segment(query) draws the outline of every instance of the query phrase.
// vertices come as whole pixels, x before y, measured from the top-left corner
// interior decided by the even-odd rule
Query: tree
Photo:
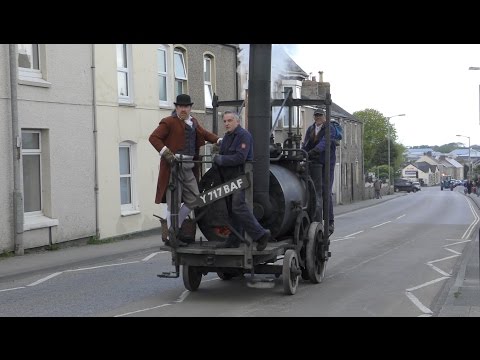
[[[390,128],[390,145],[391,163],[392,167],[401,162],[396,160],[403,157],[403,151],[399,152],[400,149],[396,146],[397,135],[394,127],[382,113],[374,109],[367,109],[355,112],[353,115],[364,122],[364,136],[363,140],[364,148],[364,155],[365,169],[370,170],[372,167],[380,165],[388,165],[388,131]]]
[[[434,146],[431,148],[435,151],[437,151],[443,153],[449,153],[454,150],[458,148],[460,143],[448,143],[450,144],[446,144],[439,146]]]

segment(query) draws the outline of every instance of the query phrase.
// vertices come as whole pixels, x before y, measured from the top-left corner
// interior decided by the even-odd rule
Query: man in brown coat
[[[198,184],[198,180],[200,165],[199,163],[188,163],[188,160],[195,160],[199,159],[199,155],[200,147],[205,145],[205,141],[215,144],[220,143],[221,138],[203,128],[195,118],[190,115],[193,103],[189,95],[181,94],[177,96],[175,104],[175,112],[170,116],[162,119],[157,127],[149,137],[150,142],[161,156],[155,203],[167,203],[167,225],[170,229],[171,222],[170,215],[172,211],[171,206],[170,190],[168,188],[171,171],[171,164],[177,159],[187,160],[187,162],[183,162],[179,169],[178,176],[180,181],[178,188],[178,203],[184,202],[178,213],[178,226],[180,227],[185,219],[191,211],[192,205],[199,193]]]

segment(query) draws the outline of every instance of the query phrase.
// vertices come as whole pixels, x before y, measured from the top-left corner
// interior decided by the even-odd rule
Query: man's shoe
[[[267,229],[264,235],[257,240],[257,244],[256,249],[257,251],[261,251],[265,250],[266,247],[271,238],[271,234],[270,230]]]
[[[328,230],[329,232],[329,236],[333,234],[334,230],[334,224],[333,222],[329,224]]]
[[[234,237],[230,237],[226,240],[216,245],[216,248],[238,248],[240,244],[240,240],[238,238]]]

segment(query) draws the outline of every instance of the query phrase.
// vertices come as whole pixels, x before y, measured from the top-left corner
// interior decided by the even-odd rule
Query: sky
[[[282,44],[285,50],[306,73],[318,77],[318,72],[323,70],[323,81],[329,82],[333,102],[351,113],[369,108],[377,110],[386,117],[401,114],[406,115],[389,119],[397,131],[398,142],[405,146],[426,145],[432,146],[458,142],[468,146],[468,138],[455,136],[458,134],[470,137],[470,145],[480,145],[480,95],[479,91],[480,79],[480,70],[469,70],[469,67],[480,67],[480,44],[299,44]]]

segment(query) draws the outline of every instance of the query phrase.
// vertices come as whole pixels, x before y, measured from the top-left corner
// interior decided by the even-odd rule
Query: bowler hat
[[[181,94],[177,96],[176,100],[177,101],[173,103],[177,106],[178,105],[189,105],[189,106],[193,105],[193,101],[192,103],[190,96],[186,94]]]

